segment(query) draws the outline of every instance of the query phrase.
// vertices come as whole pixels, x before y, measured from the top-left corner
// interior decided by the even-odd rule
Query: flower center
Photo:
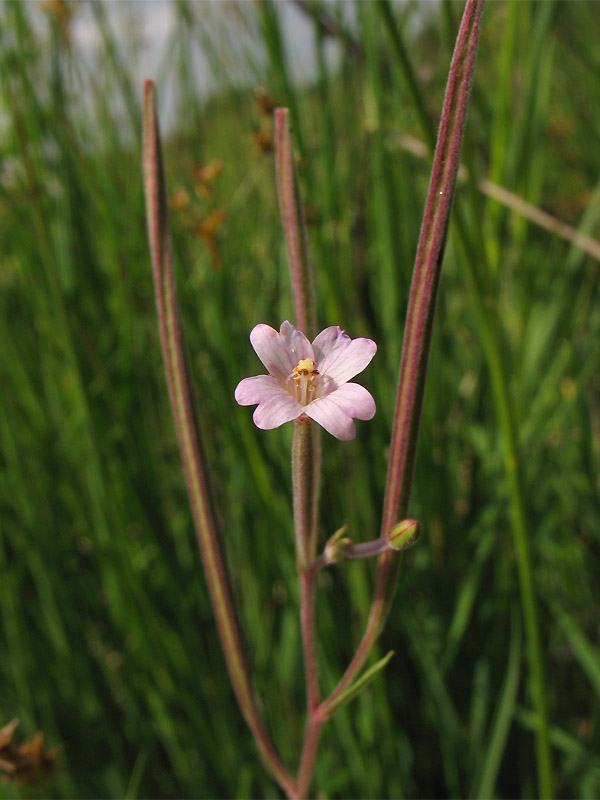
[[[313,359],[307,358],[299,361],[292,371],[288,379],[292,384],[290,387],[291,392],[301,404],[305,406],[315,398],[315,392],[320,383],[319,378],[319,373]]]

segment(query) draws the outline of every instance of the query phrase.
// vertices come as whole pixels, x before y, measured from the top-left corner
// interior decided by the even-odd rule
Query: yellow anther
[[[316,367],[315,361],[311,358],[306,358],[299,361],[288,378],[293,384],[294,389],[292,393],[295,398],[304,406],[311,402],[317,393],[319,373]]]
[[[294,373],[314,374],[318,374],[318,371],[316,369],[316,364],[312,358],[307,358],[299,361],[296,367],[292,368]]]

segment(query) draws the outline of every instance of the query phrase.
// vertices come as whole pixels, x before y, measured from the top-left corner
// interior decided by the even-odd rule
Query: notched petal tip
[[[356,435],[356,430],[355,425],[351,417],[334,402],[331,396],[327,396],[314,401],[304,408],[304,412],[311,418],[336,438],[344,441],[354,439]]]
[[[255,326],[250,333],[250,341],[256,353],[263,364],[270,373],[280,380],[285,378],[289,373],[291,368],[289,365],[289,355],[286,351],[285,343],[280,333],[270,326],[262,323]]]
[[[319,416],[307,413],[316,422],[330,434],[340,441],[349,441],[355,439],[356,435],[356,428],[353,420],[347,418],[343,420],[339,418],[326,420]]]
[[[333,398],[338,405],[338,407],[351,417],[363,420],[369,420],[373,418],[376,412],[376,406],[374,398],[369,391],[359,384],[351,383],[347,383],[337,389]]]
[[[271,375],[259,375],[246,378],[239,382],[235,390],[234,396],[237,403],[244,406],[251,405],[262,402],[265,399],[285,391]]]
[[[296,418],[301,415],[304,409],[291,395],[285,393],[267,398],[260,402],[253,415],[253,420],[256,426],[263,430],[270,430],[278,427]]]
[[[349,440],[355,437],[356,431],[353,419],[369,420],[374,416],[376,409],[375,401],[372,396],[365,388],[358,384],[344,384],[328,395],[316,399],[305,408],[305,413],[340,440]]]
[[[338,384],[343,384],[364,370],[374,356],[377,350],[377,345],[373,340],[361,337],[353,340],[342,330],[337,326],[331,326],[323,331],[314,339],[313,346],[320,371],[328,376]]]
[[[286,351],[290,356],[291,370],[300,360],[308,358],[314,359],[314,353],[312,345],[303,332],[299,330],[286,320],[282,324],[280,328],[280,335],[285,345]]]
[[[302,359],[314,357],[312,346],[304,334],[286,320],[282,324],[279,332],[267,324],[257,324],[250,333],[250,340],[255,351],[269,373],[282,382],[286,380],[295,365]]]

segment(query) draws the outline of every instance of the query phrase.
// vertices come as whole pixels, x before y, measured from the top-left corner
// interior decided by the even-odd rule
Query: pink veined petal
[[[317,335],[312,344],[315,355],[315,360],[320,368],[327,357],[334,351],[339,355],[345,350],[352,340],[339,326],[330,326]]]
[[[252,345],[261,361],[270,373],[282,383],[286,380],[301,358],[313,358],[312,347],[304,335],[293,327],[289,322],[285,321],[281,326],[280,332],[265,324],[260,324],[254,327],[250,335]]]
[[[374,399],[368,390],[356,383],[347,383],[340,386],[333,392],[325,398],[320,398],[314,401],[311,405],[321,402],[322,399],[329,399],[342,411],[351,417],[363,420],[368,420],[372,419],[376,411],[376,407]]]
[[[355,426],[353,421],[333,400],[335,392],[330,395],[322,397],[310,403],[303,409],[306,414],[325,429],[331,434],[340,440],[350,440],[355,438],[356,432]]]
[[[367,420],[374,416],[376,409],[375,402],[371,394],[359,384],[349,383],[341,386],[328,395],[316,399],[304,408],[305,413],[339,439],[346,440],[355,438],[356,431],[352,418]]]
[[[241,405],[245,406],[260,403],[272,396],[288,393],[286,391],[272,375],[260,375],[243,379],[236,388],[235,393],[235,400]]]
[[[290,373],[292,368],[289,364],[290,360],[289,354],[286,349],[285,342],[278,332],[270,326],[265,324],[257,324],[250,333],[250,341],[256,353],[271,375],[272,375],[282,383]]]
[[[297,365],[300,360],[308,358],[314,359],[314,353],[312,345],[303,333],[286,320],[280,325],[280,334],[283,338],[290,353],[292,358],[292,368]]]
[[[376,353],[377,347],[375,342],[366,338],[357,338],[348,342],[338,338],[329,351],[325,353],[321,360],[316,359],[319,371],[322,375],[326,375],[339,385],[346,382],[365,369]]]
[[[257,427],[264,430],[270,430],[292,420],[301,415],[304,410],[303,406],[290,395],[285,392],[266,399],[258,405],[253,415],[254,422]]]

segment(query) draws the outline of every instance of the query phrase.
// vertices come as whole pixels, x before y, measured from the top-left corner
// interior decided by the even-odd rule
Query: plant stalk
[[[292,451],[292,474],[294,517],[297,552],[297,564],[299,573],[301,594],[301,623],[308,713],[306,729],[297,782],[296,798],[305,797],[308,792],[313,771],[322,721],[315,716],[319,706],[319,691],[315,631],[315,590],[316,572],[311,566],[316,546],[317,508],[317,497],[314,490],[314,471],[313,424],[310,419],[302,417],[295,421]]]
[[[503,443],[503,457],[509,501],[511,528],[516,559],[527,646],[527,654],[533,701],[537,717],[535,750],[536,754],[539,793],[541,797],[552,797],[552,775],[543,654],[531,555],[530,535],[527,528],[520,467],[521,457],[518,448],[518,433],[510,400],[508,376],[502,356],[502,337],[494,301],[489,296],[489,279],[497,268],[496,262],[489,266],[486,251],[496,256],[496,244],[480,247],[479,253],[474,253],[468,242],[466,223],[459,207],[456,211],[456,241],[462,252],[459,260],[474,310],[490,375],[492,392]],[[481,190],[547,229],[570,240],[597,258],[599,250],[596,242],[558,221],[489,180],[478,183]],[[379,0],[379,7],[383,15],[404,79],[415,105],[425,141],[431,146],[433,131],[420,100],[416,80],[399,32],[396,26],[388,0]],[[515,14],[510,12],[507,37],[503,48],[504,68],[499,71],[509,82],[511,57],[514,53],[514,38],[517,22]],[[503,163],[502,148],[506,134],[506,125],[494,128],[496,132],[492,145],[492,178],[499,175]],[[475,263],[482,267],[476,272]],[[500,104],[504,94],[499,92]]]
[[[244,641],[237,617],[229,574],[217,528],[200,430],[192,399],[192,387],[185,355],[183,333],[179,317],[172,258],[167,196],[162,153],[155,107],[155,89],[152,81],[146,81],[144,94],[143,149],[144,182],[148,228],[160,334],[166,376],[193,517],[211,600],[230,678],[241,710],[252,732],[261,753],[275,778],[288,795],[292,794],[294,785],[291,777],[279,758],[262,724],[252,690],[245,655]]]
[[[413,472],[429,350],[439,281],[467,111],[483,9],[483,0],[467,0],[451,63],[414,269],[405,329],[381,530],[381,535],[385,537],[397,520],[407,516]],[[401,561],[400,553],[388,551],[379,556],[373,599],[367,627],[354,657],[337,687],[320,708],[324,714],[342,691],[349,686],[362,667],[384,624],[393,596]]]
[[[296,541],[297,564],[300,571],[306,570],[315,555],[316,546],[317,508],[318,498],[315,492],[315,430],[311,420],[307,417],[301,417],[294,423],[294,434],[292,446],[292,479],[294,522]]]
[[[301,624],[308,710],[307,724],[294,797],[305,797],[309,790],[313,772],[322,721],[316,713],[319,706],[319,690],[315,635],[315,587],[316,572],[313,568],[317,544],[317,516],[321,474],[321,431],[309,418],[300,417],[295,423],[292,451],[292,479],[297,568],[299,572],[301,596]],[[315,293],[305,220],[290,135],[288,109],[279,108],[275,110],[275,146],[276,174],[281,215],[288,256],[296,326],[312,339],[317,331]]]
[[[296,326],[311,340],[317,333],[315,290],[309,252],[306,226],[291,140],[289,124],[289,113],[287,108],[279,108],[274,111],[275,127],[275,146],[276,176],[282,222],[285,236],[290,272]]]

